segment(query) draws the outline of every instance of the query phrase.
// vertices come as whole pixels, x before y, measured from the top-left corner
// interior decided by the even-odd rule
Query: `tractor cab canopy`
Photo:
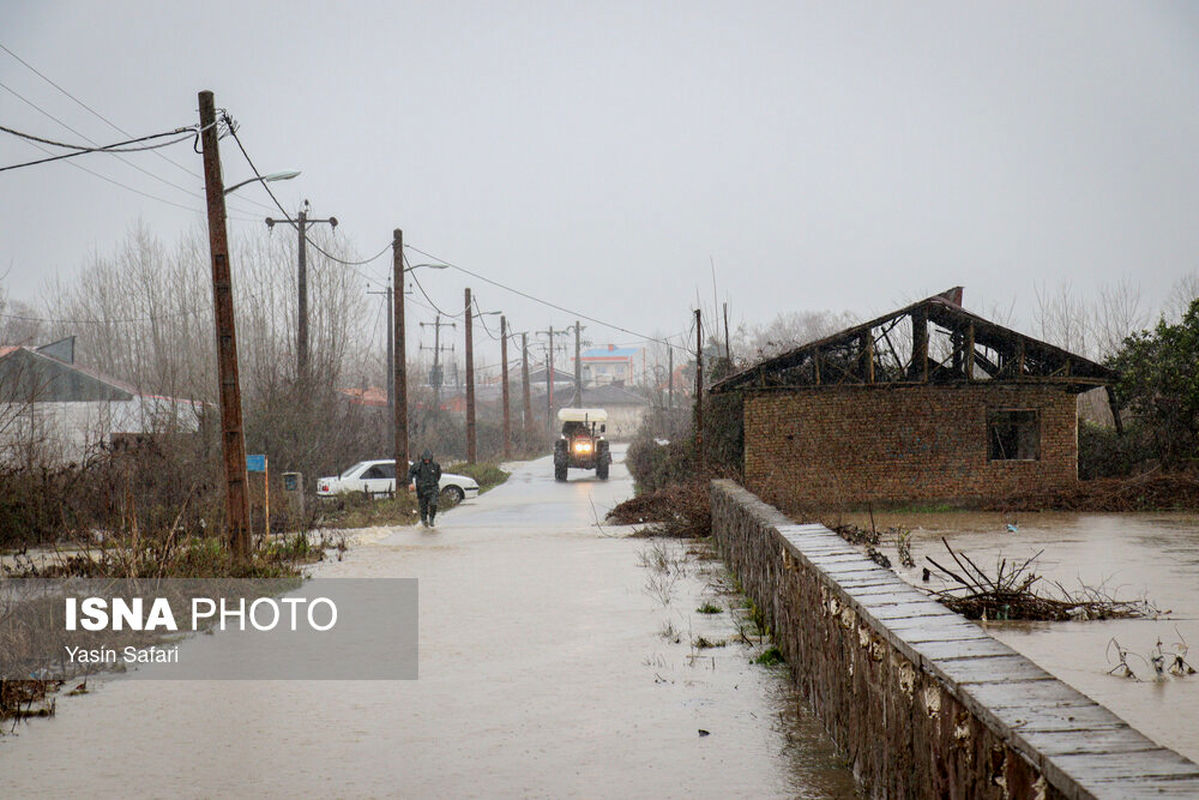
[[[605,423],[607,419],[607,414],[604,409],[592,408],[571,408],[561,408],[557,414],[559,421],[566,422],[597,423]]]

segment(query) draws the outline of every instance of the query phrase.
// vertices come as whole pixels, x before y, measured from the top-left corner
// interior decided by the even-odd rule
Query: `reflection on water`
[[[1199,669],[1199,516],[1179,514],[957,513],[921,514],[876,513],[875,524],[880,531],[895,526],[913,530],[912,547],[917,568],[898,571],[917,586],[944,587],[943,583],[922,584],[919,576],[927,555],[941,562],[946,554],[941,536],[992,574],[1000,558],[1023,560],[1043,550],[1036,564],[1036,573],[1073,591],[1087,585],[1124,600],[1145,598],[1164,614],[1159,619],[1050,623],[986,623],[988,632],[1119,715],[1154,740],[1199,762],[1199,676],[1157,678],[1149,662],[1159,640],[1167,651],[1176,643],[1191,645],[1188,661]],[[1107,673],[1120,662],[1112,640],[1131,652],[1127,662],[1141,680],[1123,679]],[[869,528],[869,516],[853,515],[846,520]],[[883,550],[898,564],[891,536]]]
[[[815,720],[801,712],[784,674],[750,663],[748,649],[732,644],[697,652],[693,638],[732,639],[732,614],[698,615],[701,596],[723,602],[691,568],[668,588],[669,603],[647,590],[647,569],[639,565],[644,541],[620,538],[594,521],[632,490],[622,464],[615,464],[608,483],[581,478],[555,485],[548,458],[521,467],[511,482],[442,516],[436,531],[414,528],[370,531],[345,559],[320,568],[326,577],[417,577],[420,581],[420,680],[411,681],[102,681],[86,696],[60,698],[58,717],[19,726],[17,736],[0,737],[0,781],[6,796],[317,797],[656,797],[855,798],[853,781]],[[217,636],[186,641],[184,647],[208,648]],[[677,642],[661,635],[667,622],[679,633]]]

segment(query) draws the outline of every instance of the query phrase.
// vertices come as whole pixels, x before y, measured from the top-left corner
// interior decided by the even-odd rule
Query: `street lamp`
[[[224,194],[227,195],[238,189],[250,183],[259,182],[266,183],[293,179],[302,173],[298,170],[286,170],[272,173],[262,176],[257,176],[242,181],[224,189]]]

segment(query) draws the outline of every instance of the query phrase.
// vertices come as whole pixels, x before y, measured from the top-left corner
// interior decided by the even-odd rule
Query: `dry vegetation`
[[[698,479],[685,483],[668,485],[658,490],[639,495],[616,506],[608,515],[608,520],[617,524],[644,526],[635,535],[677,538],[701,538],[709,535],[711,527],[710,502],[707,483]]]
[[[1058,582],[1046,581],[1034,571],[1039,553],[1023,561],[1000,560],[993,575],[978,567],[967,554],[954,550],[943,537],[943,543],[956,568],[948,568],[930,557],[925,557],[942,575],[954,582],[954,586],[935,593],[935,597],[947,607],[971,619],[1064,621],[1071,620],[1097,620],[1134,617],[1156,617],[1160,612],[1146,600],[1132,601],[1117,600],[1101,588],[1082,586],[1076,591],[1068,590]],[[1041,590],[1043,586],[1051,587],[1051,593]]]

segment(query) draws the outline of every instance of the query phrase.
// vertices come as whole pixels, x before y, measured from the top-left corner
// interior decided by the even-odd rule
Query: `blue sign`
[[[267,470],[267,458],[265,454],[258,454],[246,456],[247,471],[252,472],[260,472],[265,473]]]

